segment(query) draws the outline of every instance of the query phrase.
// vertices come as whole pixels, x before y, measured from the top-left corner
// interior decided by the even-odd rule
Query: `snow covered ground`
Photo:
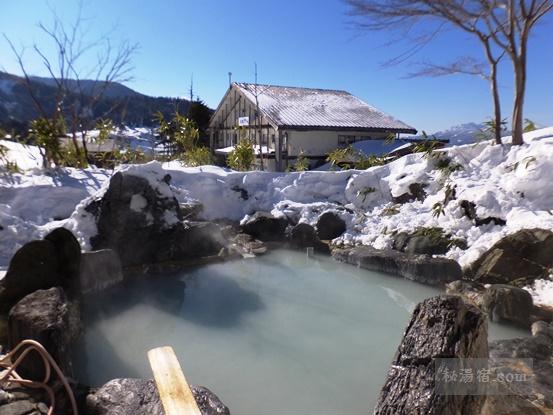
[[[524,146],[495,146],[487,142],[453,147],[441,150],[462,168],[447,174],[436,168],[435,162],[422,154],[411,154],[386,165],[362,171],[355,170],[331,172],[315,171],[291,173],[237,172],[212,166],[186,168],[175,162],[162,164],[154,162],[143,165],[122,166],[121,170],[148,178],[154,183],[168,173],[172,176],[171,186],[179,202],[201,202],[204,208],[202,214],[205,219],[226,218],[240,220],[258,210],[272,211],[276,215],[284,215],[314,224],[318,215],[326,210],[334,210],[347,222],[347,232],[335,242],[347,244],[365,244],[380,248],[391,247],[393,231],[412,231],[418,227],[439,226],[454,237],[467,240],[469,249],[452,248],[445,256],[455,259],[463,266],[469,265],[494,243],[506,235],[523,228],[539,227],[553,230],[553,127],[526,133]],[[0,267],[6,267],[10,257],[20,245],[47,232],[53,227],[63,225],[76,233],[85,249],[96,228],[90,218],[82,209],[84,202],[77,206],[82,199],[103,192],[112,172],[98,169],[66,169],[51,173],[35,170],[0,179],[0,224],[5,228],[0,233]],[[506,226],[486,225],[477,227],[465,216],[459,203],[462,199],[476,203],[478,217],[494,216],[506,220]],[[425,200],[395,205],[391,199],[407,192],[411,183],[427,184]],[[539,281],[530,289],[536,302],[553,304],[553,281]],[[455,187],[456,199],[444,205],[447,187]],[[436,205],[443,204],[443,214],[436,215]]]

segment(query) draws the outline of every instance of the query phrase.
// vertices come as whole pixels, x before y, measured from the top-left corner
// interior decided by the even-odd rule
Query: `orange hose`
[[[46,384],[50,381],[51,372],[53,368],[64,387],[69,397],[73,414],[78,415],[78,411],[75,398],[72,390],[65,376],[55,361],[45,348],[38,342],[34,340],[23,340],[8,353],[0,358],[0,367],[5,370],[0,377],[0,386],[4,383],[14,383],[31,388],[40,388],[45,390],[49,396],[50,404],[48,415],[53,415],[55,407],[55,395],[52,388]],[[16,371],[17,368],[26,357],[33,350],[39,354],[43,361],[45,372],[45,376],[43,382],[35,381],[22,378]],[[13,363],[12,358],[21,348],[25,348]]]

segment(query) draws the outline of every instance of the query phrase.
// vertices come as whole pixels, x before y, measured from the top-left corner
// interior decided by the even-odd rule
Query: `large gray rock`
[[[489,346],[491,362],[499,361],[514,373],[525,374],[527,381],[521,382],[513,382],[509,384],[510,390],[508,396],[502,395],[489,395],[481,415],[511,414],[537,415],[553,413],[553,325],[542,322],[537,322],[532,325],[532,337],[492,341]],[[515,360],[506,360],[502,359],[517,359]]]
[[[22,387],[14,383],[6,383],[1,384],[0,391],[0,415],[47,415],[49,399],[46,392],[39,388],[34,388]],[[55,414],[68,413],[62,403],[61,404],[58,399]]]
[[[358,246],[353,248],[333,249],[332,256],[337,260],[355,265],[366,269],[393,274],[399,276],[415,281],[431,285],[443,285],[449,282],[461,279],[463,275],[460,265],[454,260],[443,258],[435,258],[424,255],[410,255],[393,250],[380,250],[367,246]]]
[[[22,399],[23,400],[18,400],[4,404],[0,404],[0,415],[33,415],[46,414],[46,412],[40,412],[38,404],[30,400]]]
[[[414,182],[416,183],[412,183],[408,186],[409,192],[404,193],[396,197],[392,197],[392,202],[399,204],[403,204],[411,202],[415,200],[422,201],[426,198],[426,191],[424,190],[428,185],[425,183],[418,183]]]
[[[192,222],[184,225],[181,209],[168,184],[171,177],[167,176],[153,186],[147,179],[127,173],[118,172],[112,178],[106,192],[101,198],[90,203],[85,209],[95,216],[99,234],[90,239],[94,250],[109,248],[117,252],[123,267],[136,266],[167,261],[184,261],[218,254],[223,246],[223,239],[216,224]]]
[[[300,248],[306,248],[310,247],[314,248],[317,252],[329,253],[329,246],[321,241],[318,236],[316,230],[310,225],[306,223],[299,223],[290,229],[289,235],[289,239],[290,243],[293,247]]]
[[[483,298],[486,291],[486,287],[482,284],[477,283],[469,281],[462,280],[458,280],[447,284],[446,287],[446,293],[450,295],[457,295],[461,297],[466,302],[474,305],[482,309]]]
[[[51,355],[66,375],[72,376],[71,347],[80,334],[80,328],[78,311],[74,305],[68,302],[64,292],[61,288],[54,287],[46,290],[39,290],[26,296],[10,310],[8,322],[8,333],[10,350],[22,340],[29,339],[39,341]],[[20,374],[37,380],[44,377],[44,366],[41,358],[37,354],[33,353],[27,357],[18,370]]]
[[[395,235],[393,243],[393,248],[408,254],[425,255],[442,255],[448,252],[452,243],[449,237],[442,232],[440,228],[434,228],[430,231],[426,228],[410,233],[402,232]]]
[[[230,255],[235,255],[238,257],[246,257],[260,255],[267,253],[267,247],[265,243],[260,241],[256,239],[252,236],[241,232],[233,235],[229,235],[229,239],[230,243],[228,247]]]
[[[89,415],[164,415],[164,411],[154,381],[142,379],[114,379],[105,384],[95,392],[87,396],[87,409]],[[230,413],[227,407],[210,391],[204,387],[191,386],[192,392],[203,415],[229,415]]]
[[[533,302],[532,297],[529,292],[523,289],[503,284],[493,284],[487,288],[483,296],[482,303],[482,308],[489,316],[492,321],[501,322],[511,322],[519,325],[528,327],[531,321],[531,317],[533,310]]]
[[[0,311],[6,311],[26,295],[40,289],[45,289],[57,286],[61,286],[69,291],[75,289],[78,280],[81,252],[80,244],[70,231],[64,228],[57,228],[51,232],[42,240],[31,241],[22,246],[11,259],[6,276],[0,282]]]
[[[319,216],[316,226],[317,234],[320,240],[331,240],[340,236],[344,233],[346,229],[346,225],[343,219],[341,219],[335,212],[328,211]]]
[[[487,324],[485,316],[475,307],[464,303],[459,296],[439,296],[428,299],[417,305],[393,360],[374,413],[390,415],[401,414],[439,415],[478,414],[485,398],[481,396],[468,396],[442,395],[437,393],[436,376],[434,358],[484,358],[488,356],[487,332]]]
[[[275,217],[267,212],[258,211],[245,220],[241,225],[242,231],[261,241],[267,242],[268,241],[283,241],[285,238],[285,231],[289,221],[284,217]]]
[[[532,298],[528,291],[513,286],[501,284],[494,284],[487,286],[474,282],[458,280],[451,283],[446,286],[446,291],[448,294],[461,296],[465,301],[477,306],[489,316],[490,320],[498,322],[507,322],[512,323],[526,327],[529,327],[531,322],[533,313],[535,312]]]
[[[481,283],[500,284],[512,284],[519,285],[516,280],[520,280],[522,285],[530,284],[534,279],[547,278],[553,265],[553,232],[541,229],[524,229],[505,237],[496,243],[477,260],[467,271],[467,275],[472,279]]]
[[[488,217],[482,218],[478,217],[476,211],[476,207],[475,203],[466,200],[462,200],[459,204],[464,213],[469,219],[473,220],[476,226],[480,226],[485,225],[492,223],[495,225],[503,226],[506,225],[506,221],[504,219],[495,217]]]
[[[55,246],[57,254],[61,274],[66,282],[65,286],[69,287],[77,281],[80,269],[81,251],[80,244],[71,231],[61,227],[56,229],[55,229],[44,237],[44,239],[51,242]]]
[[[123,272],[121,263],[116,252],[110,249],[87,252],[83,253],[81,258],[79,279],[80,285],[80,290],[82,294],[91,294],[106,289],[123,281]]]
[[[39,241],[32,241],[26,244],[17,251],[11,260],[6,275],[0,282],[0,307],[2,311],[6,311],[25,296],[39,289],[44,289],[63,284],[64,279],[60,271],[59,257],[55,246],[52,242],[45,240]]]

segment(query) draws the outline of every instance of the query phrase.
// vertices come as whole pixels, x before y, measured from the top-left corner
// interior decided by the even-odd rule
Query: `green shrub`
[[[83,152],[77,153],[72,145],[66,145],[64,146],[60,146],[59,151],[59,159],[56,164],[57,166],[62,167],[69,167],[84,168],[88,166],[88,161],[85,156]]]
[[[65,134],[65,129],[63,124],[53,119],[41,118],[31,121],[30,126],[29,136],[34,142],[38,146],[42,148],[44,152],[43,156],[45,161],[46,166],[53,164],[57,166],[61,165],[63,149],[58,138]]]
[[[295,171],[305,171],[309,170],[309,161],[305,155],[303,151],[300,151],[295,163],[294,168]]]
[[[436,202],[432,207],[433,213],[431,214],[435,217],[439,217],[441,215],[445,215],[444,206],[445,205],[441,202]]]
[[[494,119],[488,119],[483,122],[483,127],[475,135],[476,141],[483,141],[495,139],[495,134],[497,127]],[[506,118],[500,122],[499,128],[501,133],[505,132],[507,128],[506,127],[507,123]]]
[[[446,244],[449,248],[454,247],[458,247],[462,249],[467,249],[466,241],[459,239],[454,239],[451,235],[447,233],[440,227],[423,227],[415,230],[410,236],[424,236],[429,238],[432,242],[437,243],[441,243]]]
[[[326,161],[331,163],[331,169],[338,168],[345,170],[350,169],[355,169],[364,170],[372,167],[386,164],[386,160],[385,158],[372,155],[366,156],[361,151],[355,150],[351,145],[347,147],[336,149],[328,153]]]
[[[236,146],[234,150],[230,152],[227,158],[227,164],[231,169],[241,171],[246,171],[250,170],[254,161],[255,154],[253,145],[251,141],[247,139],[241,139]]]
[[[358,191],[358,196],[363,196],[363,198],[362,202],[364,203],[368,195],[375,192],[376,190],[376,188],[374,187],[368,186]]]
[[[213,164],[213,160],[211,152],[209,148],[205,147],[193,147],[184,153],[183,161],[185,165],[192,167],[207,165]]]
[[[7,147],[0,144],[0,167],[10,174],[17,173],[21,172],[16,162],[13,162],[8,159],[8,149]]]
[[[398,214],[400,211],[400,206],[398,205],[391,205],[393,206],[389,206],[383,209],[380,215],[383,216],[392,216]]]
[[[527,118],[526,117],[524,124],[524,130],[522,130],[526,133],[527,132],[535,131],[537,128],[536,123],[531,120]]]
[[[177,110],[172,119],[166,120],[161,112],[157,112],[155,115],[155,120],[159,123],[158,132],[158,140],[168,148],[170,155],[174,158],[182,157],[183,153],[195,147],[199,138],[199,131],[194,121],[182,115]]]
[[[443,153],[437,153],[434,157],[434,167],[445,175],[449,176],[448,175],[456,171],[463,169],[463,166],[458,163],[454,162],[450,157]]]
[[[114,127],[112,120],[108,119],[101,119],[96,122],[96,129],[99,130],[98,140],[100,143],[104,142],[109,139],[110,134]]]

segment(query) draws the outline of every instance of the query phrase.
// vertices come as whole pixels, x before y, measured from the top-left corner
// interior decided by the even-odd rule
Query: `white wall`
[[[287,130],[288,140],[288,148],[289,156],[297,156],[303,150],[304,154],[308,156],[322,156],[339,147],[338,136],[347,135],[347,136],[364,137],[378,139],[386,138],[388,133],[354,132],[356,131],[347,132],[341,131],[299,131]]]

